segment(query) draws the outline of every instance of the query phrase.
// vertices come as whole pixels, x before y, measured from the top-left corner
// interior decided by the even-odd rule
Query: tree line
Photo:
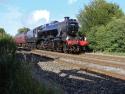
[[[79,21],[81,26],[80,31],[82,33],[86,34],[88,40],[90,44],[89,45],[89,49],[90,49],[95,52],[125,52],[125,18],[124,12],[122,10],[118,5],[114,3],[108,2],[105,0],[92,0],[87,6],[86,4],[83,10],[82,8],[77,16],[77,17]]]

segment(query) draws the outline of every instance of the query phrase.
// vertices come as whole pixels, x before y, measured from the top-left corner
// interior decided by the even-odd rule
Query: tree
[[[99,51],[103,52],[101,51],[110,52],[125,52],[125,36],[124,38],[125,34],[125,17],[121,17],[123,18],[115,19],[114,20],[109,22],[108,24],[97,27],[93,27],[93,29],[89,30],[91,31],[87,33],[88,39],[88,40],[90,43],[89,47],[95,51]]]
[[[4,28],[0,28],[0,37],[4,37],[2,36],[6,33],[5,32]]]
[[[92,0],[92,2],[88,5],[86,5],[84,9],[80,11],[80,12],[77,17],[81,25],[81,30],[82,32],[86,32],[90,31],[91,28],[96,26],[105,25],[113,19],[111,18],[119,18],[124,15],[122,11],[117,4],[110,3],[105,1],[106,0]]]
[[[24,27],[19,29],[18,28],[18,33],[21,33],[26,32],[30,30],[29,28]]]

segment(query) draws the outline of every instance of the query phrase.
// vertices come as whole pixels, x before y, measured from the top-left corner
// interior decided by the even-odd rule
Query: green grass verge
[[[125,56],[125,53],[119,52],[94,52],[94,54],[102,55],[106,55],[119,56]]]
[[[119,52],[103,52],[103,54],[111,55],[120,56],[125,56],[125,53]]]

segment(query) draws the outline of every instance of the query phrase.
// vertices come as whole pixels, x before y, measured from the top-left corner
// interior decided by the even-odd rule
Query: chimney
[[[70,17],[64,17],[65,21],[68,21]]]

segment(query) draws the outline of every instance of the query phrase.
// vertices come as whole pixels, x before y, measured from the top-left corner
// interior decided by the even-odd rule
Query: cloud
[[[79,0],[68,0],[68,2],[70,5],[77,2]]]
[[[49,22],[50,18],[50,13],[49,11],[40,9],[41,10],[36,10],[28,12],[21,9],[17,7],[9,6],[11,5],[6,5],[2,4],[2,9],[3,7],[4,11],[0,12],[0,27],[4,28],[6,32],[12,35],[15,35],[16,34],[18,29],[22,27],[27,27],[32,29],[35,28],[35,27],[43,24]]]
[[[38,21],[42,19],[45,19],[47,23],[48,21],[49,23],[49,19],[50,15],[49,11],[45,10],[37,10],[33,12],[32,17],[33,15],[33,20],[37,22]]]
[[[49,22],[50,18],[50,12],[47,10],[36,10],[32,12],[27,15],[24,16],[23,21],[22,21],[25,26],[33,27],[38,25],[42,25],[41,24]]]

